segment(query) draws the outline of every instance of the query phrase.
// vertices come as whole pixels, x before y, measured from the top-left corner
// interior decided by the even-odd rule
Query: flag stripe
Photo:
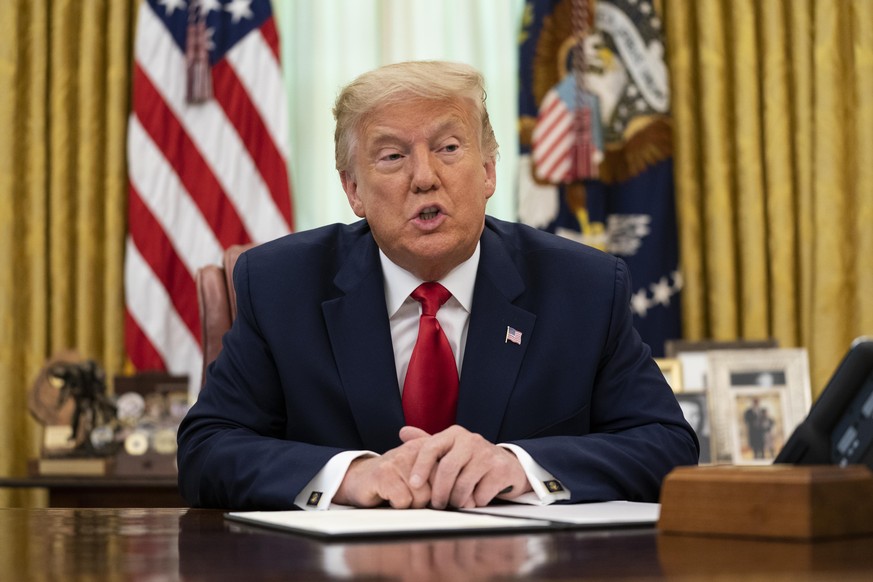
[[[204,217],[223,246],[228,246],[241,239],[247,242],[248,236],[241,220],[235,209],[223,204],[225,193],[187,132],[182,128],[177,119],[139,66],[134,66],[135,98],[136,105],[134,113],[157,147],[165,153],[167,162],[172,165],[174,171],[201,211]],[[130,151],[131,156],[136,156],[138,152]]]
[[[266,183],[271,185],[270,194],[278,210],[290,227],[291,221],[291,207],[285,162],[269,135],[266,125],[249,98],[249,95],[226,60],[217,64],[213,71],[213,84],[216,98],[225,110],[229,112],[229,120],[237,131]]]
[[[538,164],[543,175],[550,176],[554,174],[556,166],[562,163],[569,164],[569,154],[572,144],[572,132],[568,123],[562,131],[556,131],[550,135],[548,140],[544,140],[534,151],[534,160]]]
[[[565,181],[568,177],[572,168],[571,152],[573,144],[573,128],[572,117],[557,91],[549,91],[543,100],[542,109],[538,117],[538,121],[532,135],[532,156],[535,163],[536,173],[539,178],[546,181],[559,182]]]
[[[277,64],[281,61],[280,54],[280,45],[278,33],[275,23],[275,19],[271,17],[263,24],[260,30],[266,44],[272,53]]]
[[[195,382],[199,385],[199,372],[202,361],[202,356],[198,342],[192,335],[173,308],[166,290],[155,277],[129,237],[126,249],[126,263],[131,267],[126,270],[126,289],[131,290],[135,289],[143,291],[136,302],[128,300],[127,305],[131,316],[159,354],[169,370],[186,370],[189,375],[189,386]],[[153,313],[162,313],[163,317],[152,317]]]
[[[125,343],[133,365],[138,369],[143,370],[159,370],[165,368],[163,359],[154,347],[150,339],[142,330],[131,314],[129,309],[125,309]]]
[[[130,236],[145,261],[167,291],[176,311],[194,337],[199,341],[200,337],[200,329],[195,280],[177,255],[173,246],[160,224],[142,201],[132,184],[129,194],[129,211],[138,217],[130,226]]]
[[[131,156],[135,155],[140,163],[130,165],[129,174],[131,182],[141,200],[158,220],[192,277],[200,266],[219,261],[222,253],[222,245],[216,238],[211,228],[158,147],[149,137],[134,116],[129,123],[128,134]]]
[[[262,35],[249,35],[228,52],[226,60],[232,67],[264,122],[270,137],[284,158],[288,157],[288,136],[285,131],[287,124],[287,111],[285,107],[279,108],[275,107],[275,102],[284,102],[284,88],[279,60],[263,57],[272,50]]]

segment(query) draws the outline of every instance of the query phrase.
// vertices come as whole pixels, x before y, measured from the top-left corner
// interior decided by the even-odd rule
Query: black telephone
[[[862,337],[855,340],[823,391],[812,407],[807,417],[795,430],[775,459],[774,463],[807,464],[833,464],[843,466],[851,464],[864,464],[873,470],[873,393],[873,338]]]

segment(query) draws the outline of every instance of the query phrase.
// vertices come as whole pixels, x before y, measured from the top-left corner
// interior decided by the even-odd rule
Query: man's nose
[[[412,156],[412,163],[411,190],[416,193],[427,192],[439,188],[440,182],[438,174],[436,170],[436,161],[433,156],[433,152],[423,148],[420,150],[416,150]]]

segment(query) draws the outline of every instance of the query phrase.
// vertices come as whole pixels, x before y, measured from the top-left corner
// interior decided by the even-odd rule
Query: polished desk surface
[[[155,509],[0,509],[0,579],[5,580],[123,581],[306,580],[360,579],[426,581],[622,579],[629,580],[873,580],[873,537],[828,542],[800,543],[663,535],[652,529],[595,531],[567,530],[548,532],[324,542],[313,538],[229,522],[217,510]]]

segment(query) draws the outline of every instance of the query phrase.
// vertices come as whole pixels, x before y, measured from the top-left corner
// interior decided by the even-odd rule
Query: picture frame
[[[738,465],[766,465],[772,463],[785,441],[806,416],[811,406],[811,392],[807,351],[802,348],[770,348],[753,350],[719,350],[708,352],[708,391],[710,399],[714,462]]]
[[[674,393],[679,393],[683,391],[682,373],[680,360],[673,358],[655,358],[655,361]]]
[[[675,358],[681,363],[683,390],[687,392],[699,392],[706,391],[707,386],[708,364],[709,353],[713,351],[732,350],[764,349],[779,348],[778,343],[775,339],[753,340],[675,340],[665,342],[665,349],[666,359]]]

